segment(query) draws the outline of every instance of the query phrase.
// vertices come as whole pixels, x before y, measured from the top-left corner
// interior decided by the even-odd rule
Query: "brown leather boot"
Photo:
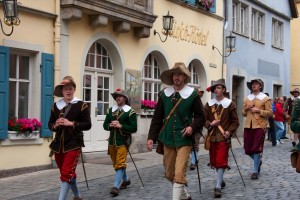
[[[83,198],[78,197],[74,197],[74,200],[83,200]]]

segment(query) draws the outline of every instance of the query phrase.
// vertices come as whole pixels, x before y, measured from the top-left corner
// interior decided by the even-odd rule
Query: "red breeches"
[[[55,153],[55,160],[60,171],[61,176],[60,177],[61,181],[70,183],[72,178],[76,178],[77,176],[75,171],[78,163],[78,161],[80,154],[81,149],[77,149],[62,153]]]

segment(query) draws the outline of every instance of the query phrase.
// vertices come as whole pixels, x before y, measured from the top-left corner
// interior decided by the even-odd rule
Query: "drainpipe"
[[[61,40],[60,35],[61,30],[60,15],[60,0],[56,0],[55,3],[55,12],[57,16],[55,21],[54,30],[54,45],[55,49],[54,54],[54,84],[55,84],[59,83],[60,79],[60,70],[61,72],[60,65],[60,44]]]
[[[228,0],[224,0],[223,3],[224,6],[223,7],[224,18],[223,27],[223,37],[222,44],[223,46],[222,55],[225,55],[226,53],[226,48],[225,37],[226,31],[228,24]],[[224,78],[224,66],[226,63],[226,57],[222,57],[222,78]]]

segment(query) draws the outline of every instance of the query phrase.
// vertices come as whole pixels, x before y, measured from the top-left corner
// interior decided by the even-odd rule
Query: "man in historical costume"
[[[76,179],[77,176],[75,171],[78,163],[78,159],[81,153],[81,147],[84,147],[82,131],[89,130],[91,127],[91,120],[88,105],[76,97],[74,95],[76,88],[76,84],[71,76],[66,76],[60,84],[55,87],[54,94],[56,97],[64,97],[53,104],[48,126],[51,131],[56,132],[55,139],[50,143],[51,155],[54,153],[56,163],[60,171],[61,187],[59,200],[66,200],[70,187],[74,195],[74,200],[80,200],[82,199],[77,186]]]
[[[103,124],[103,128],[108,131],[110,131],[108,151],[108,155],[110,155],[113,165],[114,169],[116,172],[115,178],[114,185],[110,192],[111,196],[119,196],[119,189],[124,189],[131,184],[130,180],[127,175],[126,170],[126,160],[129,146],[131,142],[131,134],[137,132],[137,120],[135,111],[129,106],[129,98],[125,91],[118,88],[115,92],[111,94],[117,104],[112,107],[108,109],[105,120]]]
[[[165,84],[171,86],[164,89],[160,96],[152,119],[148,136],[147,145],[148,150],[151,151],[153,147],[153,142],[157,140],[163,143],[164,155],[164,165],[167,179],[173,183],[173,200],[192,199],[186,188],[187,180],[186,176],[189,158],[192,147],[193,134],[199,131],[203,126],[205,122],[205,117],[203,109],[203,105],[199,96],[198,91],[186,85],[191,79],[190,73],[184,63],[175,63],[174,68],[164,71],[161,75],[161,81]]]
[[[237,109],[235,103],[231,100],[225,97],[226,91],[225,79],[219,79],[210,87],[212,93],[215,93],[215,97],[206,104],[204,108],[206,120],[205,126],[208,130],[208,134],[210,134],[210,147],[209,151],[210,157],[210,163],[211,167],[215,168],[217,176],[216,186],[214,189],[214,198],[220,198],[222,194],[221,192],[222,184],[225,185],[225,182],[223,181],[223,177],[225,169],[228,168],[228,153],[230,146],[230,138],[232,134],[236,131],[239,125],[239,121],[237,113]]]
[[[288,126],[290,125],[291,121],[291,117],[293,109],[293,108],[295,101],[299,96],[300,92],[299,88],[296,88],[291,91],[290,92],[292,96],[288,98],[284,105],[284,110],[288,112],[286,114],[286,118],[288,121]],[[296,134],[294,131],[294,136],[292,144],[294,146],[296,145],[299,135],[300,137],[300,132],[296,132]]]
[[[191,162],[190,166],[190,170],[195,170],[196,166],[197,154],[198,156],[199,148],[200,141],[202,134],[202,128],[200,131],[193,134],[194,136],[194,147],[195,151],[194,153],[193,148],[190,154]],[[200,98],[202,98],[204,93],[204,91],[203,90],[199,90],[198,93]]]
[[[272,109],[271,100],[266,94],[262,93],[264,86],[264,82],[260,79],[254,79],[247,83],[247,87],[251,90],[251,94],[244,98],[244,101],[242,113],[246,118],[244,126],[244,144],[245,154],[250,156],[254,160],[253,172],[251,175],[251,179],[254,180],[258,179],[258,175],[260,172],[260,168],[262,164],[261,155],[263,151],[265,134],[269,117],[272,117],[273,113]]]
[[[293,132],[296,133],[300,133],[300,98],[298,98],[294,100],[294,105],[292,106],[294,106],[291,119],[291,123],[290,127]],[[291,151],[300,151],[300,142],[297,142],[299,143],[295,145]]]

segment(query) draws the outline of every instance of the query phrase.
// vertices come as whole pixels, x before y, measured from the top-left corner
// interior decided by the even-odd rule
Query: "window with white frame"
[[[283,42],[284,44],[283,37],[283,22],[282,22],[278,20],[273,18],[272,21],[272,46],[278,48],[283,49]]]
[[[160,72],[160,68],[158,63],[155,57],[151,54],[149,54],[145,60],[142,74],[143,74],[142,80],[143,84],[142,83],[143,91],[143,95],[142,99],[145,100],[159,101],[158,100],[158,93],[160,92],[161,88]]]
[[[8,118],[29,118],[29,109],[30,87],[30,73],[31,75],[30,68],[30,59],[31,59],[30,55],[23,53],[10,53],[10,59],[9,82],[9,109]]]
[[[233,1],[232,8],[232,15],[233,31],[242,35],[248,36],[249,18],[249,6],[246,4],[236,0],[237,1]]]
[[[188,67],[191,74],[191,81],[187,84],[190,86],[195,88],[195,89],[199,88],[199,77],[196,70],[196,65],[192,62],[191,62]]]
[[[111,61],[109,55],[107,51],[100,43],[96,42],[90,47],[90,48],[87,55],[85,65],[87,67],[91,67],[97,69],[112,70],[112,66]]]
[[[265,40],[265,14],[255,9],[252,9],[251,20],[251,38],[255,40],[260,42],[264,42]]]

